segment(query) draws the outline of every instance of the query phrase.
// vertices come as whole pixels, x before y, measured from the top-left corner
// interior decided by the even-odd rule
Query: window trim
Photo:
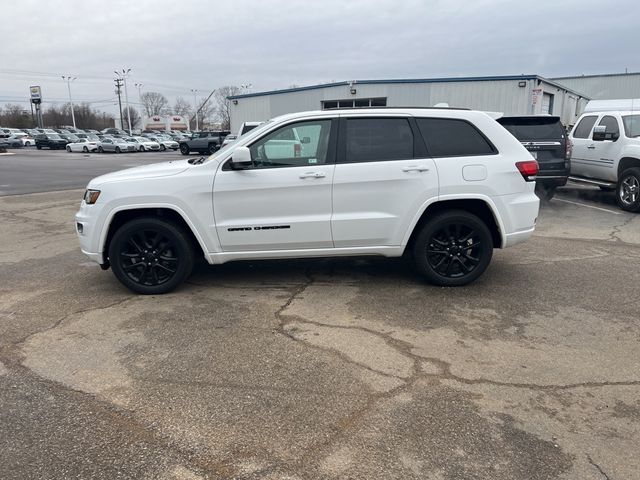
[[[426,147],[412,116],[406,115],[349,115],[345,116],[341,116],[338,134],[338,139],[336,164],[361,164],[403,161],[424,158],[429,158]],[[372,161],[347,161],[347,122],[350,120],[361,120],[359,119],[377,120],[382,119],[386,120],[393,119],[399,119],[407,121],[412,132],[413,138],[413,150],[411,158],[378,160]]]
[[[438,117],[418,116],[420,117],[415,117],[416,125],[425,144],[428,155],[432,158],[454,158],[461,157],[490,156],[497,155],[500,153],[491,140],[472,122],[466,119],[451,117]],[[418,124],[419,119],[454,121],[464,122],[471,126],[487,143],[490,147],[492,151],[491,153],[479,154],[469,154],[447,155],[432,155],[429,143],[422,133]]]
[[[304,165],[282,165],[264,168],[256,168],[253,164],[252,158],[252,166],[242,170],[250,170],[257,171],[287,168],[307,168],[318,166],[322,166],[331,165],[336,163],[338,128],[338,117],[323,116],[309,119],[293,119],[285,123],[277,125],[273,128],[256,138],[250,143],[244,146],[250,148],[265,137],[281,129],[294,124],[318,122],[330,120],[330,127],[326,161],[324,163]],[[231,168],[231,160],[233,156],[233,151],[229,158],[223,162],[222,171],[238,171]]]

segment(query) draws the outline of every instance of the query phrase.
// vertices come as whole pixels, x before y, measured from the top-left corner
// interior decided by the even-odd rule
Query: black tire
[[[165,145],[161,144],[160,147],[160,151],[165,151],[166,149]]]
[[[115,149],[115,153],[119,154],[120,152],[121,154],[121,150],[119,146],[116,146]]]
[[[100,153],[104,153],[103,147],[101,146],[98,147],[98,152]]]
[[[636,212],[640,211],[640,168],[634,167],[623,171],[619,178],[616,190],[616,199],[620,208],[626,211],[632,212]]]
[[[491,260],[493,252],[493,242],[491,232],[485,223],[478,217],[465,211],[457,210],[449,210],[435,215],[424,224],[413,245],[413,257],[416,268],[431,283],[441,286],[460,286],[468,284],[478,278],[487,268]]]
[[[71,152],[71,148],[68,146],[66,146],[66,151],[70,153]]]
[[[184,144],[183,144],[181,145],[180,146],[180,152],[184,155],[188,155],[190,154],[190,150],[188,146]]]
[[[211,144],[209,144],[207,151],[210,155],[211,154],[215,153],[218,149],[217,144],[213,143]]]
[[[109,246],[109,262],[116,277],[121,283],[134,292],[142,294],[163,294],[173,290],[188,278],[193,267],[194,257],[192,245],[186,233],[178,226],[170,222],[151,217],[144,217],[129,221],[118,229],[114,235]]]
[[[42,146],[40,145],[36,145],[36,148],[39,150],[43,149],[42,148]]]
[[[536,184],[535,188],[535,192],[539,199],[543,201],[550,201],[555,194],[557,187],[554,185]]]
[[[85,145],[83,148],[83,152],[86,153],[90,152],[89,151],[87,147]]]
[[[139,150],[141,151],[139,152],[144,152],[145,150],[145,149],[144,145],[141,145]]]

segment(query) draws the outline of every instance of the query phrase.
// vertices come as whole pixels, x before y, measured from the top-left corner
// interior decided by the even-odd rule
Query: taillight
[[[570,160],[572,153],[572,143],[567,137],[565,147],[565,160]]]
[[[535,181],[535,178],[539,171],[539,166],[537,161],[533,160],[528,161],[516,162],[516,166],[523,177],[525,181]]]
[[[301,155],[301,144],[294,144],[294,157],[300,157]]]

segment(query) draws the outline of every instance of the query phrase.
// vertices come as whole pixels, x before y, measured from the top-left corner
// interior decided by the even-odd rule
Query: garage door
[[[544,114],[552,114],[553,112],[553,95],[548,93],[543,93],[542,103],[541,108],[541,113]]]

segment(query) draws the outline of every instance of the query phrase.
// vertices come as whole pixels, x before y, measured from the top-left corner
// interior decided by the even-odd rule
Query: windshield
[[[640,113],[635,115],[627,115],[622,117],[626,136],[629,137],[640,137]]]

